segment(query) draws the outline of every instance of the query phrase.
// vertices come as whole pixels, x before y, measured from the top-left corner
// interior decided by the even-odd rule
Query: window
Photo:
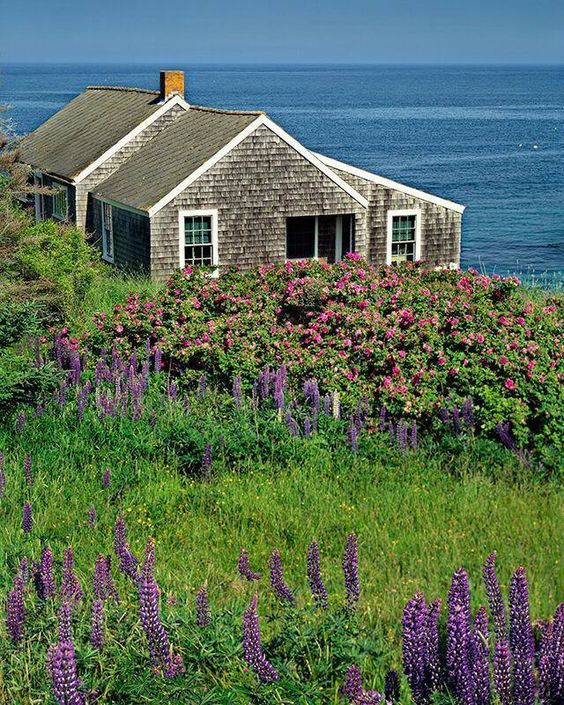
[[[68,217],[68,191],[66,186],[60,186],[53,183],[53,187],[58,189],[56,193],[52,197],[52,216],[57,219],[64,220]]]
[[[212,266],[217,264],[217,211],[212,211],[180,211],[181,243],[180,263],[182,267],[189,265],[195,265]]]
[[[101,211],[102,217],[101,221],[102,227],[102,252],[103,258],[110,262],[114,262],[114,248],[113,225],[113,213],[111,204],[105,202],[101,202]]]
[[[416,261],[419,257],[420,231],[420,211],[388,211],[388,255],[387,260],[388,264],[393,263],[411,261]]]
[[[317,258],[318,240],[318,222],[316,216],[305,216],[303,217],[293,217],[287,218],[286,231],[286,255],[287,259],[302,259]]]

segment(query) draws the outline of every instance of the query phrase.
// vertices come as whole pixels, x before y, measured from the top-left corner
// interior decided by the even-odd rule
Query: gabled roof
[[[414,197],[457,212],[462,214],[465,210],[465,206],[442,198],[384,177],[326,156],[316,153],[317,158],[330,168],[349,174],[369,182],[388,188],[395,190]]]
[[[140,210],[147,211],[171,192],[187,177],[193,173],[253,124],[263,114],[258,112],[247,112],[227,111],[191,106],[187,112],[179,117],[134,154],[117,170],[94,188],[93,194]]]
[[[92,86],[69,103],[33,132],[22,139],[19,148],[22,161],[42,171],[72,180],[142,123],[164,107],[159,102],[159,92],[142,89],[103,87]]]

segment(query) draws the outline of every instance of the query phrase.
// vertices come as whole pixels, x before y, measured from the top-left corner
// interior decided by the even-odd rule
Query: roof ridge
[[[264,111],[255,110],[257,111],[234,110],[215,108],[190,104],[190,110],[195,110],[207,112],[218,113],[222,114],[243,115],[256,115],[258,116],[266,114]]]
[[[141,88],[126,87],[114,86],[104,86],[90,85],[86,87],[86,90],[103,90],[112,91],[131,92],[149,94],[158,96],[160,93],[157,91]]]

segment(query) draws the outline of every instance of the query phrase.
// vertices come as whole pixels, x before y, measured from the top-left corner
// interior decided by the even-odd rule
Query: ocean
[[[159,68],[181,68],[187,72],[187,99],[193,103],[225,108],[262,109],[309,148],[468,206],[463,221],[462,265],[504,275],[514,272],[526,279],[561,286],[564,279],[564,66],[461,66],[437,67],[254,65],[197,65],[175,66],[104,64],[96,65],[0,64],[0,103],[9,105],[6,114],[18,134],[32,130],[89,85],[122,85],[157,89]]]

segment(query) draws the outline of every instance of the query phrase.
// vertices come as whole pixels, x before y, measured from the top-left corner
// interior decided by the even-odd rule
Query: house
[[[317,258],[329,262],[338,261],[351,250],[377,264],[419,259],[434,267],[459,267],[463,206],[310,151],[262,112],[223,110],[192,105],[184,97],[184,73],[179,71],[162,71],[159,90],[91,86],[20,142],[21,159],[32,167],[35,182],[58,189],[54,195],[35,197],[36,219],[51,217],[72,222],[84,229],[101,250],[104,259],[122,268],[145,270],[159,280],[185,264],[237,265],[244,269],[260,264],[288,259]]]

